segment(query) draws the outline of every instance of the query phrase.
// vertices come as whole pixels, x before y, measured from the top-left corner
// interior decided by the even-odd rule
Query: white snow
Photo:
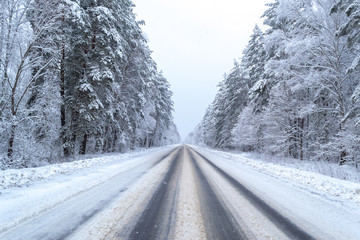
[[[140,154],[144,155],[153,152],[157,151],[162,148],[154,148],[150,149],[141,149],[134,151],[122,154],[108,154],[104,156],[100,156],[96,157],[58,164],[49,165],[42,167],[33,168],[15,169],[0,170],[0,190],[5,189],[16,187],[28,187],[32,185],[37,182],[48,180],[53,177],[61,175],[69,175],[77,171],[85,169],[92,167],[100,167],[113,162],[117,163],[126,161]],[[170,146],[165,148],[172,148]]]
[[[280,179],[283,181],[288,181],[299,184],[303,188],[310,190],[308,191],[315,190],[327,194],[340,199],[349,200],[359,205],[360,205],[360,183],[355,181],[360,181],[360,173],[355,170],[357,169],[347,166],[331,166],[333,165],[328,163],[306,162],[299,161],[293,162],[294,161],[289,162],[283,161],[280,166],[279,159],[277,163],[273,162],[268,162],[257,157],[256,160],[254,155],[243,153],[235,153],[212,150],[205,148],[201,148],[201,149],[224,157],[234,164],[242,165],[243,164],[247,165],[258,171]],[[353,181],[339,179],[337,178],[328,176],[324,174],[333,175],[334,176],[351,179]],[[314,171],[318,171],[324,173],[322,174]]]
[[[202,219],[200,203],[198,197],[198,190],[196,186],[195,173],[191,163],[187,150],[183,156],[183,160],[181,173],[177,211],[178,214],[175,229],[175,240],[190,239],[196,240],[199,239],[206,239],[206,233],[205,229],[204,220]]]
[[[297,225],[301,227],[317,239],[346,239],[358,240],[360,235],[360,204],[359,200],[360,190],[360,184],[358,183],[333,178],[317,173],[298,169],[287,166],[282,166],[244,156],[247,154],[225,152],[199,147],[193,147],[198,151],[251,191],[258,196],[270,206]]]
[[[198,161],[201,163],[199,165],[207,176],[207,178],[213,189],[219,197],[221,195],[221,199],[234,217],[241,226],[247,237],[250,239],[289,240],[287,236],[279,229],[263,214],[257,208],[252,205],[251,201],[250,201],[236,190],[231,184],[212,167],[204,161]]]
[[[128,188],[115,202],[102,212],[74,236],[78,237],[82,235],[84,239],[89,239],[102,233],[111,232],[121,224],[127,225],[130,220],[127,216],[139,214],[147,199],[166,169],[168,161],[164,162],[149,171],[151,160],[159,159],[167,151],[174,148],[174,145],[162,148],[146,150],[130,153],[97,157],[37,168],[0,171],[0,239],[2,233],[30,219],[48,211],[112,178],[122,173],[124,177],[136,174],[142,177]],[[241,153],[231,153],[198,147],[194,147],[201,153],[256,194],[260,196],[281,213],[292,217],[302,226],[315,235],[322,231],[326,230],[330,237],[339,237],[349,239],[355,239],[360,233],[360,183],[356,182],[356,175],[344,168],[341,174],[336,173],[337,177],[345,174],[351,181],[326,176],[314,171],[321,169],[308,162],[300,162],[296,164],[292,162],[269,161],[261,160],[258,156]],[[186,234],[185,225],[193,228],[190,232],[203,234],[202,229],[190,223],[199,220],[199,204],[194,196],[186,198],[186,195],[195,195],[192,188],[187,188],[192,180],[192,176],[186,163],[183,167],[184,177],[181,181],[180,197],[185,204],[179,207],[179,219],[186,219],[190,220],[177,226],[179,236]],[[237,192],[232,192],[219,180],[219,189],[225,193],[228,202],[241,203],[239,199],[232,201],[232,196],[236,196]],[[102,222],[106,228],[96,234],[93,230],[96,225],[100,230]],[[246,214],[252,215],[252,211],[247,208]],[[254,216],[255,225],[260,217]],[[335,168],[326,172],[331,175]],[[119,223],[114,226],[113,218]]]
[[[123,195],[95,217],[88,222],[79,230],[71,235],[70,239],[82,240],[105,239],[122,239],[121,233],[126,235],[130,230],[136,220],[140,217],[142,212],[147,205],[147,202],[160,183],[169,165],[169,157],[167,159],[156,166],[149,171],[128,189]]]
[[[67,163],[51,165],[43,167],[0,171],[0,234],[5,231],[15,226],[41,214],[59,205],[75,196],[86,191],[91,188],[96,186],[121,173],[124,173],[137,166],[146,164],[149,159],[149,155],[158,158],[168,150],[173,148],[173,146],[135,151],[130,153],[104,156]]]

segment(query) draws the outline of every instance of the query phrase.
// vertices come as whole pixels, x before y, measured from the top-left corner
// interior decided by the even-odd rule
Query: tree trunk
[[[14,140],[15,136],[15,132],[16,126],[15,124],[12,124],[11,128],[10,139],[9,137],[8,148],[8,153],[9,163],[12,164],[13,148]]]
[[[103,149],[102,151],[104,152],[108,152],[110,149],[110,147],[111,143],[109,137],[108,139],[108,134],[109,128],[107,125],[105,128],[104,138]]]
[[[115,152],[116,150],[116,146],[118,135],[117,137],[117,132],[118,131],[114,130],[113,140],[112,147],[112,152]]]
[[[75,153],[76,141],[77,136],[75,131],[72,132],[71,142],[70,140],[70,145],[69,154],[73,155]]]
[[[341,145],[341,149],[342,149],[340,153],[340,160],[339,165],[344,165],[346,163],[346,159],[347,153],[345,146]],[[344,123],[341,123],[340,126],[340,132],[344,131],[345,130]],[[344,134],[340,134],[340,136],[344,136]],[[344,116],[345,115],[341,116],[344,117]]]
[[[79,154],[84,155],[86,153],[87,139],[88,137],[86,133],[85,132],[83,139],[83,140],[80,147]]]
[[[68,139],[66,135],[66,128],[65,130],[66,120],[65,101],[65,44],[63,41],[62,46],[62,54],[60,66],[60,92],[61,100],[62,100],[60,112],[61,118],[62,141],[63,145],[63,150],[64,156],[69,156],[70,154],[68,143]]]
[[[305,122],[304,118],[299,118],[299,145],[300,155],[300,159],[301,161],[304,160],[304,148],[303,144],[304,145],[303,141],[304,133],[303,134],[304,128],[304,120]]]
[[[347,153],[344,149],[342,152],[341,150],[340,156],[340,160],[339,165],[344,165],[346,163],[346,159]]]
[[[77,136],[78,124],[78,112],[77,112],[73,110],[72,112],[70,125],[68,133],[66,137],[67,143],[66,147],[68,148],[68,153],[69,155],[73,155],[75,152],[75,148]]]

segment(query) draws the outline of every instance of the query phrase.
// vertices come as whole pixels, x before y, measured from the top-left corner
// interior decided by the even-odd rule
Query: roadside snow
[[[216,165],[260,198],[270,206],[291,221],[296,225],[305,230],[316,239],[339,239],[358,240],[360,235],[360,220],[359,195],[356,191],[360,188],[360,184],[328,177],[321,174],[265,162],[262,160],[257,160],[240,153],[230,153],[197,147],[193,147],[198,151]]]
[[[140,149],[136,151],[131,152],[122,154],[113,154],[86,159],[63,163],[34,168],[14,169],[0,170],[0,190],[15,187],[21,188],[22,187],[28,187],[36,182],[49,179],[56,176],[63,175],[69,175],[77,171],[81,170],[95,166],[103,166],[108,163],[128,160],[130,158],[140,154],[150,153],[158,150],[161,148],[154,148],[150,149]]]
[[[143,172],[150,163],[149,159],[153,158],[157,159],[174,146],[167,146],[167,147],[142,150],[136,152],[106,156],[60,164],[45,166],[46,167],[11,170],[5,170],[0,172],[0,234],[17,225],[37,216],[90,189],[121,173],[124,173],[138,166],[142,165],[144,170],[138,169],[139,173]]]
[[[266,161],[259,159],[255,159],[247,154],[243,153],[233,153],[204,148],[200,148],[201,150],[213,153],[221,156],[235,164],[245,164],[260,172],[295,183],[300,184],[303,188],[311,190],[311,189],[319,191],[341,199],[348,200],[360,205],[360,183],[335,178],[318,173],[300,169],[304,166],[301,166],[302,162],[299,162],[296,166],[294,163],[288,164],[284,162],[280,165],[276,163]]]
[[[140,216],[146,206],[148,201],[153,193],[159,185],[170,164],[170,157],[169,157],[151,169],[127,190],[121,197],[116,200],[102,212],[88,222],[80,229],[69,237],[69,239],[83,240],[102,239],[125,239],[127,235],[131,232],[133,226]]]

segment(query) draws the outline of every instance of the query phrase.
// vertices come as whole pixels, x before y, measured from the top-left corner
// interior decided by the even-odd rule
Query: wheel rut
[[[227,239],[231,240],[256,239],[314,239],[312,236],[281,214],[239,182],[204,156],[187,146],[183,146],[164,156],[159,161],[166,159],[163,165],[159,165],[161,172],[151,190],[147,191],[147,195],[140,205],[135,205],[138,211],[130,217],[127,225],[118,223],[118,230],[105,239],[134,239],[138,240],[167,239]]]
[[[263,214],[274,224],[286,235],[291,239],[306,240],[311,240],[316,239],[309,234],[304,230],[295,224],[288,218],[282,215],[276,210],[269,205],[263,200],[256,195],[246,187],[224,171],[204,156],[195,150],[191,149],[191,150],[204,160],[208,164],[217,172],[222,176],[242,195],[247,198],[249,202]]]
[[[223,204],[218,196],[208,181],[205,175],[199,165],[192,152],[190,150],[190,155],[191,161],[195,169],[196,173],[197,181],[199,192],[200,201],[207,235],[207,239],[232,239],[237,240],[244,239],[248,239],[246,232],[238,224],[236,220],[228,210]]]
[[[178,195],[178,191],[179,177],[181,173],[181,166],[183,151],[182,147],[176,154],[172,160],[171,164],[165,176],[157,189],[149,201],[146,207],[132,231],[128,239],[138,240],[145,239],[169,239],[173,238],[173,230],[172,226],[175,225],[176,217],[176,206]]]

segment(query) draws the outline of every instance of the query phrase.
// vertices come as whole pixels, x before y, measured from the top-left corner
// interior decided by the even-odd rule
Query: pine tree
[[[341,0],[331,8],[331,14],[337,14],[342,11],[345,12],[348,18],[339,29],[337,34],[340,36],[346,36],[348,44],[351,49],[357,53],[357,57],[354,60],[348,71],[354,71],[355,68],[359,67],[360,63],[360,50],[357,46],[360,42],[360,1],[356,0]]]
[[[211,146],[224,147],[228,137],[227,133],[232,129],[233,144],[245,150],[265,151],[301,159],[310,158],[323,159],[340,163],[356,163],[359,153],[359,101],[360,97],[358,58],[358,1],[341,1],[337,4],[330,0],[300,1],[278,0],[268,5],[269,9],[264,14],[264,23],[270,27],[265,33],[262,41],[261,32],[255,29],[248,46],[244,51],[241,65],[245,73],[245,82],[250,90],[245,106],[241,106],[237,124],[231,125],[230,116],[234,111],[230,99],[234,99],[227,86],[232,86],[226,77],[222,83],[213,103],[193,135],[201,141]],[[241,97],[241,85],[235,87]],[[208,134],[212,140],[205,138]],[[252,107],[254,112],[249,111]]]
[[[0,13],[0,116],[0,131],[1,141],[0,148],[7,156],[1,155],[1,168],[12,166],[30,166],[33,159],[45,159],[49,162],[56,161],[54,155],[70,156],[78,153],[120,151],[136,147],[168,144],[180,139],[172,119],[173,103],[171,99],[172,94],[168,82],[158,71],[144,36],[133,12],[134,5],[131,0],[108,1],[96,0],[61,0],[57,1],[31,0],[20,0],[16,1],[0,1],[0,7],[5,10]],[[23,159],[16,164],[13,159]]]
[[[222,117],[221,122],[222,126],[219,135],[218,139],[222,139],[218,143],[217,147],[228,148],[232,148],[233,146],[231,138],[231,132],[235,125],[238,119],[238,117],[243,108],[247,105],[248,101],[248,93],[251,86],[251,82],[245,77],[245,73],[240,64],[235,61],[234,66],[230,73],[226,76],[224,84],[225,91],[224,95],[224,99],[218,100],[224,103],[223,107],[220,106],[217,110],[222,113]]]
[[[155,128],[153,134],[153,143],[155,146],[159,146],[165,141],[163,133],[169,129],[172,119],[173,103],[171,99],[172,95],[172,91],[169,91],[170,86],[166,79],[163,76],[160,72],[155,80],[154,87],[154,96],[153,94],[155,107],[154,118],[156,122]]]
[[[266,106],[268,97],[268,93],[264,79],[265,66],[266,60],[266,53],[264,45],[264,37],[262,32],[260,28],[256,25],[254,29],[249,42],[243,53],[242,63],[249,79],[249,95],[250,101],[254,103],[254,112],[261,112],[264,107]]]

